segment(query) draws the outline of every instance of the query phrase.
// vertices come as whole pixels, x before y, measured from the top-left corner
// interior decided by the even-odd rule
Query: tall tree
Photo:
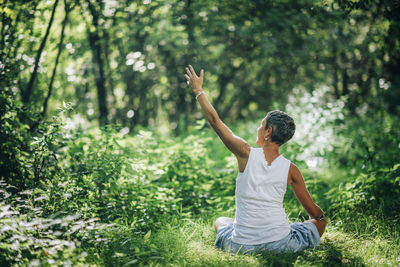
[[[38,50],[36,54],[34,65],[34,68],[29,81],[25,89],[22,93],[22,100],[25,104],[29,103],[33,88],[37,75],[40,59],[50,33],[50,30],[52,26],[54,18],[57,5],[59,0],[55,0],[54,4],[53,5],[51,16],[49,21],[47,27],[45,34],[41,42]]]
[[[89,0],[87,0],[88,5],[90,13],[92,17],[92,25],[88,27],[88,31],[89,43],[92,50],[92,58],[94,66],[95,66],[94,71],[95,79],[97,90],[99,113],[99,124],[103,125],[107,124],[108,120],[107,96],[106,83],[106,78],[104,68],[105,64],[103,48],[101,44],[100,29],[101,26],[99,22],[102,9],[103,11],[103,2],[98,3],[99,8]]]
[[[43,105],[43,109],[41,115],[42,118],[44,118],[46,114],[48,102],[51,96],[54,82],[61,53],[62,53],[63,49],[65,30],[68,20],[68,18],[69,14],[74,7],[70,5],[67,0],[64,0],[64,11],[65,13],[61,28],[60,39],[58,46],[58,49],[52,73],[46,98],[45,99]]]

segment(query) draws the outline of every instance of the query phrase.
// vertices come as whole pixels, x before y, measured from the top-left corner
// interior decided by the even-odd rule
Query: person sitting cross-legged
[[[241,253],[248,254],[269,251],[277,253],[284,253],[299,252],[305,249],[318,247],[327,223],[323,211],[313,201],[307,189],[302,175],[298,167],[279,153],[279,148],[294,136],[295,124],[293,119],[286,113],[278,110],[270,111],[262,121],[257,131],[257,148],[251,146],[241,138],[233,134],[231,130],[224,124],[202,90],[204,74],[204,70],[200,70],[200,77],[190,65],[186,70],[185,76],[210,124],[227,148],[236,156],[238,164],[238,175],[236,179],[235,201],[236,207],[235,218],[221,217],[216,219],[214,225],[217,233],[215,245],[219,248],[232,253]],[[284,194],[288,185],[291,185],[298,200],[310,216],[310,220],[303,222],[296,222],[289,224],[283,205]]]

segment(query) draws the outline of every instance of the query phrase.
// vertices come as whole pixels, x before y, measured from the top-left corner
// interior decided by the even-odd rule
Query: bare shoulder
[[[289,185],[293,185],[293,183],[297,183],[298,181],[302,179],[302,175],[299,169],[295,164],[291,162],[289,170],[288,179],[287,184]]]

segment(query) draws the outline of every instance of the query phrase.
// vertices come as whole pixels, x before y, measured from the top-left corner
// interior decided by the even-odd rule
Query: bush
[[[210,155],[206,149],[203,142],[207,140],[198,141],[196,137],[190,136],[183,140],[183,144],[177,148],[176,152],[168,159],[168,163],[166,167],[166,172],[156,181],[160,186],[169,188],[175,192],[175,196],[180,200],[179,204],[183,212],[187,214],[194,214],[203,213],[217,208],[222,210],[234,207],[234,197],[235,181],[234,172],[230,172],[225,169],[221,170],[214,169]],[[188,147],[194,147],[194,149],[188,149]]]
[[[36,266],[43,265],[70,265],[73,263],[81,263],[86,262],[86,258],[89,254],[80,246],[83,241],[89,242],[91,246],[101,246],[110,241],[102,233],[108,229],[111,230],[112,225],[99,223],[97,218],[84,219],[82,215],[73,213],[65,214],[60,213],[47,217],[41,216],[42,210],[39,204],[44,202],[48,199],[48,195],[36,190],[28,190],[17,193],[18,197],[12,198],[10,193],[8,192],[11,187],[6,185],[5,181],[0,181],[1,186],[0,195],[3,200],[0,204],[0,265],[11,265],[11,264]],[[10,204],[5,204],[6,199]]]
[[[352,116],[348,116],[341,122],[333,125],[335,132],[335,137],[332,144],[334,148],[331,152],[327,154],[327,159],[329,160],[331,168],[341,167],[343,169],[347,169],[352,176],[362,173],[374,171],[383,168],[392,168],[396,163],[395,159],[399,157],[399,151],[400,121],[398,117],[382,110],[369,109],[363,113],[357,114]]]
[[[25,188],[25,183],[28,177],[31,175],[29,171],[29,139],[28,132],[29,126],[22,121],[29,116],[28,112],[23,110],[19,104],[15,101],[15,97],[11,90],[5,90],[1,89],[0,92],[0,170],[0,179],[4,179],[8,184],[16,186],[13,190],[20,188]]]
[[[355,218],[361,215],[370,215],[376,217],[383,216],[383,218],[395,221],[399,224],[400,220],[400,163],[389,169],[384,169],[359,175],[354,182],[350,183],[340,184],[339,188],[334,188],[329,191],[328,196],[332,203],[330,210],[331,214],[336,214],[337,217],[342,218]]]

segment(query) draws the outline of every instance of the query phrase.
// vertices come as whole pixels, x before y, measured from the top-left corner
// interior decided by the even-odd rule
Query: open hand
[[[189,68],[185,67],[187,74],[185,74],[185,78],[187,79],[188,84],[192,89],[194,93],[196,93],[202,90],[203,80],[204,75],[204,71],[202,68],[200,72],[200,77],[198,77],[195,71],[191,65],[189,65]]]

